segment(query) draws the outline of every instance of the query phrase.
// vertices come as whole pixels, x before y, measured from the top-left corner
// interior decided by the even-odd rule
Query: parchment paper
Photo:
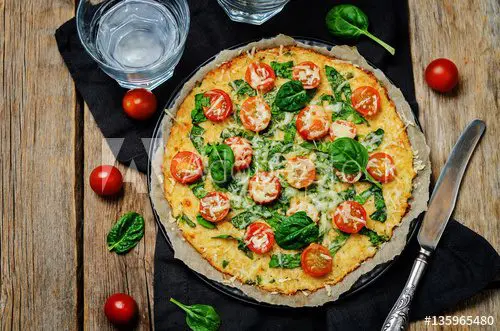
[[[153,206],[158,214],[166,230],[175,252],[175,257],[183,261],[187,266],[211,279],[239,289],[247,295],[261,302],[294,307],[313,306],[319,306],[338,299],[340,295],[350,289],[353,284],[364,274],[370,271],[378,265],[391,260],[400,254],[405,246],[411,221],[427,209],[427,203],[429,196],[429,184],[431,170],[429,156],[429,148],[426,144],[424,135],[416,125],[414,116],[401,91],[393,85],[381,71],[370,66],[364,58],[357,52],[356,48],[345,46],[336,46],[329,50],[323,47],[309,46],[283,34],[276,37],[255,42],[234,50],[225,50],[219,53],[214,60],[204,66],[190,79],[186,82],[172,108],[168,109],[161,124],[160,139],[156,140],[153,146],[150,196],[153,202]],[[246,285],[234,279],[225,279],[225,276],[214,268],[184,239],[171,214],[169,205],[163,195],[163,179],[162,166],[165,146],[169,136],[172,120],[182,102],[197,82],[202,80],[207,73],[227,61],[237,56],[243,52],[281,46],[295,45],[314,50],[320,53],[350,62],[374,73],[376,77],[386,88],[396,107],[398,113],[407,127],[407,131],[414,154],[414,165],[417,175],[414,179],[412,197],[409,202],[411,206],[401,223],[394,231],[393,236],[390,241],[382,245],[374,257],[367,260],[337,284],[320,289],[314,292],[298,292],[293,295],[287,295],[271,293],[250,285]]]

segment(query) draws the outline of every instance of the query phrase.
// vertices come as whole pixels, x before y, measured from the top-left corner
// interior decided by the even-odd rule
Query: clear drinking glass
[[[220,5],[231,19],[233,21],[259,25],[265,22],[280,12],[289,1],[290,0],[217,0]]]
[[[176,66],[183,52],[190,22],[188,5],[186,0],[80,0],[76,17],[78,34],[83,46],[90,55],[99,65],[101,69],[125,88],[135,88],[140,87],[152,89],[171,77]]]

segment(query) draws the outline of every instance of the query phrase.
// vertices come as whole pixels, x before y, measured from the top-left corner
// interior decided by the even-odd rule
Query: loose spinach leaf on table
[[[237,238],[231,235],[225,234],[224,234],[212,237],[212,239],[220,239],[233,240],[237,241],[237,248],[243,252],[248,258],[253,259],[253,253],[248,247],[242,238]]]
[[[183,214],[179,217],[178,218],[178,222],[180,223],[184,223],[193,228],[196,227],[196,224],[187,216]]]
[[[327,13],[326,22],[327,27],[330,33],[337,37],[348,39],[356,39],[361,35],[365,35],[384,47],[391,55],[395,55],[395,49],[383,41],[373,35],[367,31],[369,23],[366,14],[359,8],[353,5],[347,4],[342,4],[334,7]]]
[[[210,98],[206,96],[202,93],[195,95],[195,106],[191,112],[191,116],[192,122],[193,124],[197,124],[206,121],[207,119],[204,114],[203,109],[203,107],[209,107],[210,105]]]
[[[275,232],[275,238],[278,245],[283,249],[296,250],[304,247],[313,242],[317,241],[319,237],[319,229],[315,222],[310,219],[304,211],[300,211],[290,216],[285,218],[278,226]]]
[[[372,177],[367,171],[366,168],[368,160],[368,153],[365,147],[353,139],[346,137],[336,139],[333,143],[329,143],[329,153],[332,164],[335,168],[347,174],[353,174],[361,171],[365,176],[366,180],[381,188],[381,184],[374,179]]]
[[[377,246],[378,246],[390,239],[387,236],[383,235],[379,235],[374,231],[364,227],[358,233],[362,235],[368,236],[370,241],[372,245]]]
[[[338,235],[331,241],[328,247],[329,250],[332,257],[339,251],[342,246],[346,243],[350,236],[349,234],[337,230]]]
[[[242,79],[234,80],[234,81],[228,84],[233,89],[234,93],[240,97],[242,97],[246,95],[249,96],[255,96],[257,95],[257,91],[252,88],[246,81]]]
[[[301,254],[299,253],[295,254],[291,254],[277,253],[278,254],[273,254],[269,263],[269,267],[272,268],[281,268],[290,269],[297,268],[301,266]]]
[[[174,299],[170,297],[170,301],[176,305],[186,312],[186,322],[192,331],[215,331],[219,330],[221,324],[221,320],[218,314],[215,309],[211,306],[207,305],[197,304],[189,306],[185,305]]]
[[[201,215],[197,215],[196,219],[197,223],[204,227],[208,229],[213,229],[217,228],[215,224],[204,219]]]
[[[234,155],[232,149],[228,145],[224,144],[214,144],[208,145],[205,149],[205,153],[209,158],[209,169],[212,179],[216,185],[223,187],[227,185],[231,181],[232,177],[232,171],[234,164]]]
[[[194,124],[190,132],[189,137],[195,148],[199,153],[203,153],[204,149],[204,140],[203,135],[205,131],[203,128],[198,125]]]
[[[280,87],[276,95],[273,105],[277,107],[280,111],[294,112],[304,108],[314,95],[315,90],[305,90],[301,82],[299,81],[292,80],[287,82]]]
[[[372,152],[379,147],[382,142],[385,133],[383,129],[379,128],[379,129],[369,133],[364,137],[363,136],[361,140],[360,138],[360,143],[366,148],[368,152]]]
[[[107,236],[107,245],[109,251],[114,251],[119,254],[125,254],[138,244],[144,234],[144,218],[139,214],[135,212],[130,212],[123,215],[113,226]]]
[[[293,61],[284,62],[280,62],[272,61],[271,63],[271,67],[274,71],[275,72],[276,76],[287,79],[292,79],[292,75]]]

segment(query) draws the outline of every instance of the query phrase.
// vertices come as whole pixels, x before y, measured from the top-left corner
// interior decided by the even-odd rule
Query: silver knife
[[[459,138],[452,151],[444,167],[441,172],[430,199],[429,206],[418,234],[418,241],[420,245],[420,252],[414,263],[409,277],[399,297],[391,310],[384,323],[382,329],[384,331],[406,330],[408,327],[410,305],[416,289],[419,282],[422,277],[427,266],[428,260],[434,251],[443,233],[455,206],[459,189],[466,167],[477,144],[486,127],[484,122],[476,119],[471,122],[465,129]]]

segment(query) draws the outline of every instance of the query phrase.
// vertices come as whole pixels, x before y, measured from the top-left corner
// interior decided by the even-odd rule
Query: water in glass
[[[87,50],[106,73],[117,80],[120,85],[130,88],[139,87],[154,88],[172,75],[182,53],[189,23],[189,12],[185,0],[111,0],[102,2],[97,9],[90,7],[82,9],[78,14],[80,21],[87,20],[88,24],[78,23],[80,37]]]

